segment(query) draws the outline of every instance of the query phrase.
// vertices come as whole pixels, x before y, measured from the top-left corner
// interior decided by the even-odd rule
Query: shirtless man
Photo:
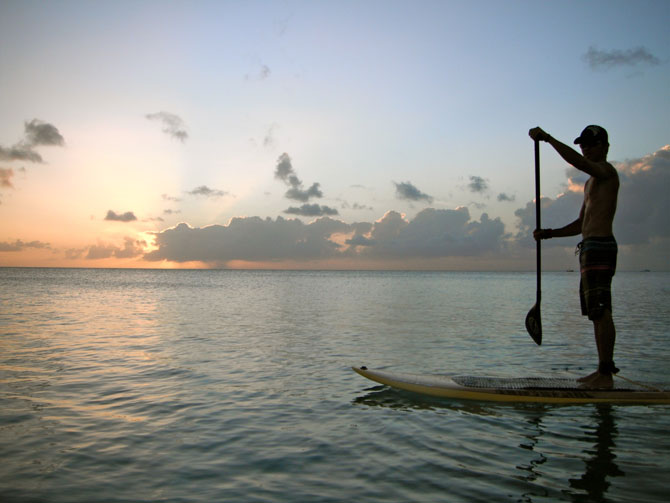
[[[599,126],[592,125],[585,128],[574,143],[581,146],[582,155],[537,127],[530,130],[529,134],[532,139],[549,143],[565,161],[590,176],[584,187],[584,201],[577,219],[560,229],[536,229],[533,234],[536,240],[581,235],[583,239],[579,246],[581,278],[580,285],[580,300],[582,312],[593,322],[599,361],[598,371],[579,379],[586,388],[611,388],[613,384],[612,374],[618,372],[613,361],[613,352],[615,341],[615,328],[612,318],[611,291],[611,280],[616,268],[617,245],[613,235],[613,221],[616,209],[619,181],[616,169],[606,160],[609,147],[607,131]]]

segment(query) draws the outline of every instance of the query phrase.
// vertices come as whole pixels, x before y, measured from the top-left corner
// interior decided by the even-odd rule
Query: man
[[[570,236],[581,234],[583,239],[578,246],[581,273],[580,290],[581,313],[593,321],[599,360],[598,370],[579,380],[586,388],[611,388],[613,384],[612,374],[618,372],[613,361],[613,352],[615,341],[615,327],[612,319],[611,280],[616,270],[617,245],[613,235],[613,221],[616,209],[619,184],[618,172],[607,160],[609,145],[607,131],[599,126],[592,125],[586,127],[574,142],[581,147],[582,155],[554,138],[538,127],[529,130],[531,139],[549,143],[565,161],[590,176],[584,187],[584,200],[578,218],[564,227],[557,229],[536,229],[533,234],[536,240]]]

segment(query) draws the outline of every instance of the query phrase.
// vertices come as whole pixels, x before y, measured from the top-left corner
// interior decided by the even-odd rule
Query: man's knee
[[[591,309],[590,309],[588,314],[588,318],[595,323],[607,322],[612,320],[612,313],[610,309],[606,307],[603,306]]]

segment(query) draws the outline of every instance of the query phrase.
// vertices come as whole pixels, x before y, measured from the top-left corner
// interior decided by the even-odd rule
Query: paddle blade
[[[537,345],[541,345],[542,339],[542,331],[539,305],[535,304],[528,313],[525,320],[525,325],[527,330],[529,334]]]

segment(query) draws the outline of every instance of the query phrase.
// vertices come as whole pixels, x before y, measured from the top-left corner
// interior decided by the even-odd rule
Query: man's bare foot
[[[598,371],[596,369],[596,371],[586,376],[576,379],[577,381],[583,383],[588,382],[593,379],[599,375],[600,375]]]
[[[613,378],[612,374],[602,374],[598,372],[592,374],[586,378],[581,378],[585,380],[579,380],[583,383],[578,387],[585,389],[609,389],[613,388]]]

